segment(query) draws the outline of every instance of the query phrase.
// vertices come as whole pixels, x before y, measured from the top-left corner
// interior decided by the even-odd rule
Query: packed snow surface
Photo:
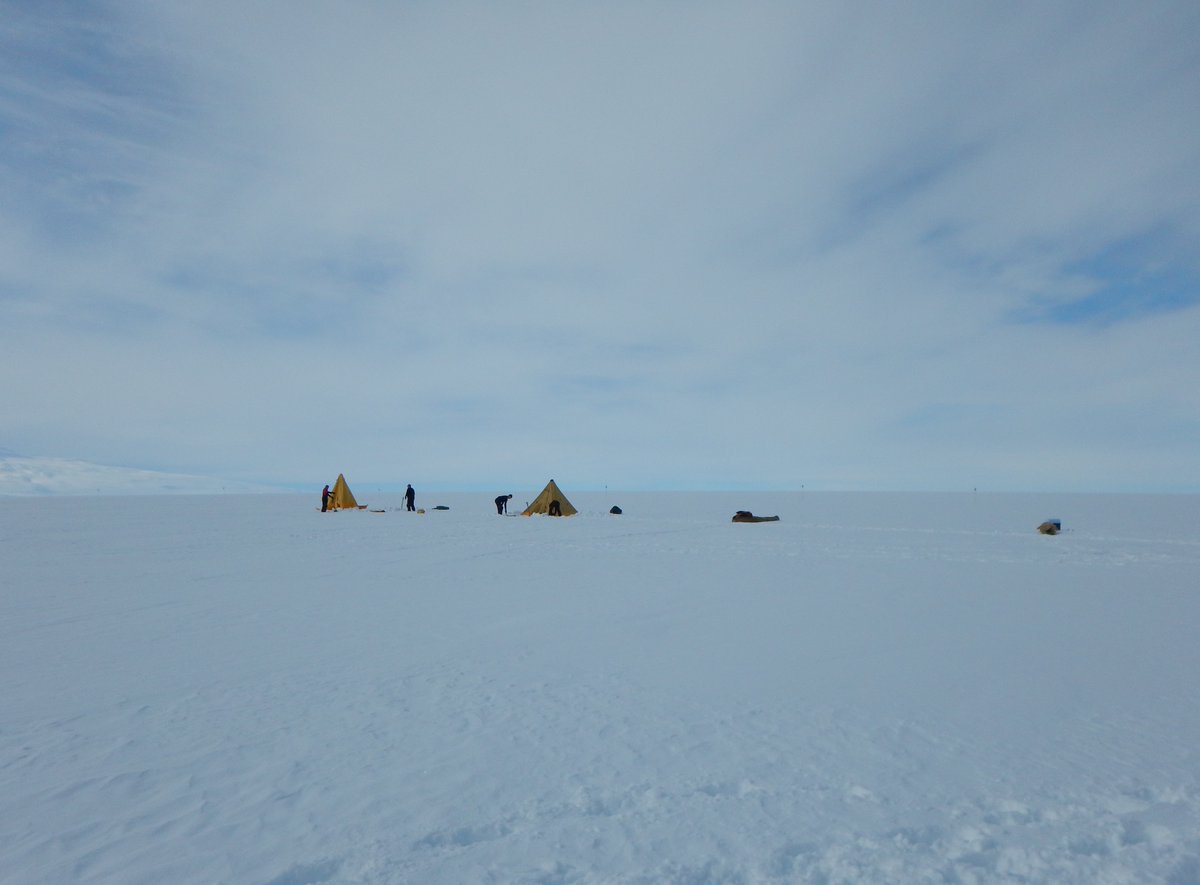
[[[0,875],[6,883],[249,883],[875,883],[1200,883],[1200,512],[1197,497],[824,494],[572,494],[578,517],[498,517],[488,495],[418,495],[419,515],[355,489],[372,510],[319,514],[315,496],[10,498],[0,508]],[[782,517],[775,524],[731,524],[736,509]],[[1040,536],[1035,526],[1051,516],[1064,522],[1061,536]]]

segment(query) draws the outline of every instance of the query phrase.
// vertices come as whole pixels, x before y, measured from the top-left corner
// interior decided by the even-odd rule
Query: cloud
[[[544,471],[588,485],[1197,488],[1196,465],[1180,432],[1194,431],[1200,186],[1192,173],[1200,142],[1188,119],[1197,103],[1199,14],[1185,4],[1035,4],[978,9],[937,4],[504,4],[214,4],[9,4],[0,84],[0,185],[18,198],[0,209],[0,315],[12,339],[0,440],[22,450],[266,481],[299,481],[345,468],[381,481],[536,482]],[[1146,451],[1158,466],[1128,469]]]

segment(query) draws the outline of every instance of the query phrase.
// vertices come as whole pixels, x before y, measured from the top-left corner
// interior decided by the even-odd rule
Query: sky
[[[566,489],[815,489],[1200,492],[1200,6],[1192,2],[881,3],[827,2],[203,2],[0,0],[0,449],[22,454],[316,489],[343,471],[352,484],[536,491],[552,476]]]

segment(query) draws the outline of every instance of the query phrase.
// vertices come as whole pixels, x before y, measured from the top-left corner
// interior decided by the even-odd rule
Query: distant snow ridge
[[[265,489],[246,483],[233,483],[216,478],[110,466],[75,460],[40,457],[25,457],[0,448],[0,495],[37,496],[192,494],[209,494],[225,492],[257,492]]]

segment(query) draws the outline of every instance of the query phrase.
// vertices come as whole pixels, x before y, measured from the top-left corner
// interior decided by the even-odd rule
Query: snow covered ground
[[[1200,502],[1196,497],[824,494],[573,494],[577,518],[499,518],[488,495],[418,495],[418,506],[449,505],[449,511],[318,514],[313,495],[0,499],[0,874],[6,883],[674,883],[1200,883]],[[780,523],[731,525],[735,509],[781,515]],[[1047,516],[1063,519],[1064,535],[1044,537],[1034,529]],[[400,504],[355,491],[370,507]]]
[[[9,450],[0,448],[0,495],[86,495],[99,494],[112,495],[249,493],[271,491],[267,488],[248,483],[209,477],[120,467],[70,459],[22,456]]]

